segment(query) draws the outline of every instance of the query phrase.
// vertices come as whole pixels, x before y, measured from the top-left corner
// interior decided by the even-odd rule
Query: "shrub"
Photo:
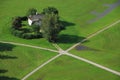
[[[20,29],[22,26],[22,22],[21,17],[15,17],[14,19],[13,17],[12,26],[12,27],[16,29]]]
[[[28,17],[27,19],[27,16],[24,16],[22,17],[21,18],[22,21],[27,21]]]
[[[25,32],[17,30],[13,30],[12,33],[14,35],[18,37],[22,37],[22,34]]]
[[[24,33],[23,35],[22,33],[22,38],[26,39],[30,39],[41,38],[42,37],[41,33],[37,34],[29,33]]]
[[[31,26],[33,31],[37,33],[40,31],[40,26],[34,24]]]
[[[58,14],[59,13],[57,9],[53,7],[47,7],[49,8],[44,8],[42,13],[45,14],[53,14],[51,13],[55,14]]]
[[[34,36],[34,38],[42,38],[42,33],[35,33]]]
[[[21,28],[23,29],[19,29],[21,30],[25,33],[28,33],[34,31],[30,28]]]
[[[22,38],[27,39],[31,39],[35,36],[31,33],[24,33],[22,36]]]
[[[26,16],[33,15],[35,15],[37,11],[36,9],[32,8],[27,11]]]

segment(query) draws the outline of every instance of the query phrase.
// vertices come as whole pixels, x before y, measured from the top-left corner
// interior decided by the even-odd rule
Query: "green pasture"
[[[117,71],[120,71],[120,62],[119,64],[120,56],[120,43],[119,45],[120,35],[119,37],[120,31],[119,31],[120,29],[120,23],[107,30],[92,38],[86,42],[81,45],[80,45],[82,49],[82,46],[85,47],[89,48],[87,49],[83,49],[79,50],[79,51],[74,48],[74,49],[70,51],[72,53],[80,56],[92,61],[107,67]]]
[[[118,6],[99,18],[97,18],[99,14],[102,14],[108,10],[110,5],[114,4],[119,0],[64,0],[19,0],[21,1],[15,0],[0,0],[0,41],[13,42],[26,44],[30,45],[43,47],[52,49],[56,50],[56,48],[50,43],[46,40],[42,38],[43,39],[34,39],[28,40],[19,38],[12,35],[10,30],[11,26],[11,21],[13,17],[18,16],[25,16],[26,13],[29,8],[35,8],[40,12],[41,12],[43,8],[50,6],[56,7],[59,11],[60,18],[64,23],[66,27],[66,30],[63,30],[58,36],[59,40],[57,43],[61,48],[65,50],[67,49],[76,43],[82,40],[91,34],[111,24],[120,19],[120,6]],[[2,79],[7,80],[21,80],[24,76],[37,67],[52,57],[56,55],[56,53],[31,48],[23,47],[7,44],[0,43],[0,80]],[[111,73],[78,60],[76,60],[70,57],[65,56],[61,56],[61,57],[50,63],[34,74],[27,79],[30,80],[119,80],[120,78],[120,77],[117,76]],[[120,31],[120,24],[118,24],[106,31],[92,38],[83,44],[83,46],[86,46],[90,48],[90,50],[79,50],[79,51],[75,49],[71,50],[70,52],[74,54],[85,58],[102,65],[117,71],[120,71],[120,65],[119,61],[120,57],[120,46],[119,42],[120,36],[119,37]]]
[[[111,73],[101,69],[93,66],[82,61],[77,60],[73,58],[66,56],[62,56],[58,58],[57,59],[50,63],[40,70],[38,71],[27,79],[28,80],[107,80],[105,79],[114,80],[118,80],[120,79],[119,76],[117,76]]]
[[[83,0],[59,0],[61,1],[53,0],[34,0],[28,1],[30,0],[22,0],[18,2],[18,0],[1,0],[0,3],[0,40],[6,41],[10,41],[29,44],[40,46],[47,47],[54,49],[51,44],[46,41],[47,40],[42,39],[26,40],[15,37],[12,35],[11,34],[10,30],[11,24],[10,26],[12,17],[19,16],[24,16],[29,8],[35,8],[39,11],[37,12],[41,12],[43,8],[50,6],[52,6],[56,7],[59,11],[60,18],[63,22],[64,20],[67,28],[65,29],[67,30],[62,31],[59,36],[60,41],[59,39],[58,43],[62,48],[66,49],[73,45],[74,43],[78,42],[90,34],[104,27],[106,26],[104,25],[108,25],[119,19],[119,17],[118,17],[120,12],[119,9],[120,7],[118,7],[113,10],[103,17],[91,23],[90,21],[97,17],[95,16],[97,15],[92,14],[93,11],[97,12],[98,14],[104,12],[107,8],[108,10],[108,6],[105,6],[105,4],[111,4],[117,2],[117,0],[103,0],[99,1],[95,0],[91,0],[87,1]]]
[[[36,68],[46,61],[52,57],[56,55],[56,53],[48,52],[50,51],[45,51],[37,49],[35,49],[24,47],[17,46],[13,45],[0,43],[0,80],[17,80],[17,79],[20,80],[21,79],[30,72],[34,69]],[[13,79],[14,77],[15,79]]]

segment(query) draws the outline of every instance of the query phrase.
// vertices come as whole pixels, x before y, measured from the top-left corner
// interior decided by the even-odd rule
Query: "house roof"
[[[44,15],[42,14],[38,14],[34,15],[30,15],[28,18],[33,21],[38,21],[42,19]]]

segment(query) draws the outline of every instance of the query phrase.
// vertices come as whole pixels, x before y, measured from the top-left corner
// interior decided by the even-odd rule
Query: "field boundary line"
[[[93,37],[106,30],[110,28],[119,23],[120,23],[120,20],[117,20],[117,21],[113,23],[108,26],[104,27],[104,28],[90,35],[86,38],[79,42],[75,44],[66,50],[68,52],[69,51],[78,45],[79,45],[89,39]]]
[[[39,49],[49,51],[53,52],[57,52],[58,54],[58,51],[56,50],[51,49],[47,48],[40,47],[36,46],[29,45],[20,43],[12,42],[0,41],[2,43],[6,43],[15,45],[28,47]]]
[[[32,71],[24,77],[23,76],[22,80],[25,80],[30,76],[43,67],[49,63],[62,55],[63,54],[59,54],[55,56],[50,59],[44,63],[42,64],[38,67]]]
[[[92,65],[102,69],[112,73],[117,75],[120,76],[120,72],[116,71],[106,67],[96,63],[89,60],[75,55],[68,53],[67,53],[64,55],[70,56],[74,58],[85,62]]]

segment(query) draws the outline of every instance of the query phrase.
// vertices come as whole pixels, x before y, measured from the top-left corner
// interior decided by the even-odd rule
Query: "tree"
[[[16,17],[14,18],[13,19],[12,24],[12,28],[16,29],[20,29],[22,25],[22,22],[21,17]]]
[[[57,9],[53,7],[47,7],[49,8],[44,8],[42,13],[45,14],[53,14],[51,13],[56,14],[58,15],[58,13],[59,13]]]
[[[41,29],[44,39],[45,38],[50,42],[56,42],[58,33],[60,32],[60,27],[58,22],[59,20],[58,19],[58,15],[51,13],[53,14],[45,14],[44,19],[43,17]]]
[[[42,30],[43,37],[47,39],[48,41],[52,42],[56,42],[58,33],[60,32],[60,28],[59,19],[58,13],[59,13],[57,9],[53,7],[49,7],[42,10],[44,11],[42,12],[44,15],[44,17],[42,21],[41,32]]]
[[[32,8],[28,10],[26,14],[26,16],[33,15],[34,15],[38,12],[37,11],[35,8]]]
[[[40,32],[40,26],[38,25],[33,24],[32,26],[31,26],[33,30],[36,34]]]

